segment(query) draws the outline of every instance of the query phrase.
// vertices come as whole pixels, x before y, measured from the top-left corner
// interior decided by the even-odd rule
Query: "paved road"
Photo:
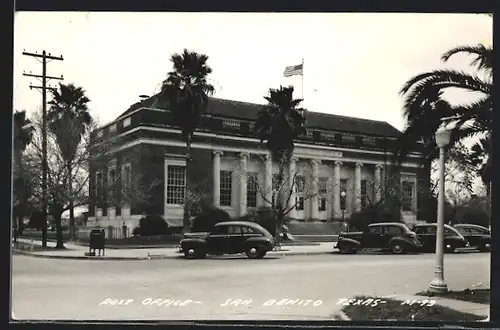
[[[103,261],[40,259],[24,256],[13,256],[13,309],[18,319],[124,320],[139,319],[153,320],[224,319],[329,319],[340,307],[336,305],[338,299],[359,294],[389,295],[394,294],[411,294],[426,288],[433,275],[434,256],[430,254],[408,255],[343,255],[328,255],[269,258],[261,260],[249,260],[245,258],[218,258],[202,260],[187,260],[181,259],[134,261]],[[479,283],[489,286],[490,280],[490,254],[476,253],[458,253],[445,255],[446,278],[450,289],[470,288]],[[222,306],[227,299],[240,299],[248,301],[238,306]],[[267,300],[289,299],[284,306],[271,305],[265,306]],[[103,303],[108,298],[116,304]]]

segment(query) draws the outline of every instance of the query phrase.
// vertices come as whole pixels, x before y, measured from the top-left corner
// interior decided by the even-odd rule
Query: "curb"
[[[114,261],[137,260],[152,260],[173,259],[177,259],[182,258],[181,254],[173,256],[163,255],[151,255],[143,257],[110,257],[102,256],[104,257],[96,256],[72,256],[50,255],[42,255],[38,254],[15,249],[11,250],[18,254],[33,257],[35,258],[52,259],[83,260],[109,260]],[[288,256],[313,255],[332,254],[334,251],[324,251],[320,252],[311,252],[307,253],[303,252],[287,253],[283,253],[275,252],[275,254],[267,254],[270,256],[280,256],[284,257]]]

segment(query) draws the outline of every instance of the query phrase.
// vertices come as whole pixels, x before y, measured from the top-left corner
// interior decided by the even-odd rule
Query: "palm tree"
[[[464,72],[455,70],[436,70],[418,75],[406,82],[400,92],[405,97],[403,109],[403,113],[407,121],[407,125],[400,140],[404,140],[411,143],[415,143],[421,139],[429,141],[433,139],[436,124],[440,125],[440,119],[444,117],[454,117],[444,121],[448,123],[456,120],[457,124],[452,136],[452,143],[457,141],[491,131],[492,127],[492,92],[493,84],[492,80],[493,48],[482,45],[475,46],[463,46],[454,48],[443,54],[442,59],[445,63],[454,55],[462,53],[470,54],[475,57],[471,64],[477,67],[478,73],[483,72],[484,78],[477,74],[468,74]],[[469,104],[452,106],[442,98],[443,92],[450,88],[457,88],[469,92],[473,92],[480,96],[478,100]],[[397,151],[401,154],[406,154],[411,150],[401,146]]]
[[[289,162],[294,150],[294,140],[301,134],[305,133],[306,110],[298,107],[303,100],[293,98],[294,86],[284,87],[280,86],[279,89],[269,89],[269,95],[264,97],[269,104],[258,112],[255,124],[255,130],[262,143],[265,141],[266,148],[270,151],[272,159],[280,164],[276,185],[281,186],[284,179],[284,168]],[[275,202],[278,217],[277,226],[282,225],[284,215],[282,211],[284,206],[278,193],[276,204]]]
[[[191,144],[195,130],[199,127],[203,114],[207,110],[209,98],[215,91],[214,87],[208,81],[208,76],[212,73],[212,69],[207,65],[208,56],[184,49],[182,54],[173,54],[170,59],[173,65],[173,70],[169,72],[167,78],[163,80],[159,99],[167,102],[173,115],[174,124],[181,128],[181,138],[186,144],[186,153],[187,157],[186,166],[187,188],[189,185],[189,165],[191,161]],[[183,228],[186,232],[189,227],[189,219],[190,215],[187,199],[184,203],[183,224]]]
[[[48,103],[50,106],[47,116],[48,128],[54,134],[57,144],[66,167],[67,175],[67,183],[69,199],[70,223],[70,237],[74,238],[75,232],[74,206],[73,193],[73,164],[82,138],[92,122],[92,118],[89,112],[88,104],[90,100],[86,95],[85,91],[82,87],[78,87],[73,84],[66,84],[59,83],[59,90],[52,90],[52,100]]]
[[[477,74],[468,74],[462,71],[452,70],[437,70],[417,75],[404,84],[400,92],[404,97],[403,113],[407,124],[398,142],[395,152],[396,160],[400,164],[411,150],[414,150],[419,141],[424,144],[424,153],[427,157],[427,162],[430,169],[430,162],[437,157],[438,153],[434,139],[434,133],[442,122],[446,123],[457,122],[453,130],[450,147],[459,141],[487,133],[491,133],[492,127],[492,98],[493,48],[480,45],[474,46],[462,46],[451,49],[444,54],[441,59],[445,62],[455,55],[465,53],[475,57],[471,63],[477,70]],[[474,102],[467,104],[453,106],[442,98],[443,93],[450,88],[458,89],[478,95],[478,99]],[[442,121],[445,116],[449,118]]]
[[[484,137],[482,138],[471,147],[471,154],[472,164],[478,167],[479,174],[483,183],[486,188],[487,196],[491,196],[492,162],[492,136],[490,132]]]
[[[32,140],[34,128],[31,122],[27,117],[25,111],[15,111],[13,118],[14,129],[13,140],[15,166],[14,173],[17,171],[14,182],[14,193],[17,197],[17,201],[14,208],[15,210],[14,216],[18,218],[14,222],[15,230],[14,235],[14,240],[16,240],[18,231],[22,234],[22,223],[28,198],[26,188],[26,181],[24,175],[24,169],[22,161],[22,155]]]

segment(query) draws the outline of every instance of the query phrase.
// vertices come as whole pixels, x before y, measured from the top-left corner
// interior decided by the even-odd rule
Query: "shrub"
[[[491,222],[490,216],[484,211],[480,209],[473,207],[465,206],[457,210],[455,219],[456,223],[470,224],[474,224],[486,227],[490,226]]]
[[[256,210],[255,215],[251,215],[254,217],[254,221],[271,233],[271,235],[276,236],[277,232],[276,223],[276,219],[275,212],[272,208],[268,207],[261,207]]]
[[[165,235],[170,233],[169,227],[165,220],[161,216],[157,215],[147,215],[140,219],[139,226],[133,229],[133,235],[135,236],[139,235],[142,236]]]
[[[403,218],[399,206],[395,203],[380,205],[376,206],[372,205],[360,211],[354,212],[347,220],[349,227],[353,230],[363,231],[367,229],[368,225],[372,223],[389,222],[403,222]]]
[[[222,222],[231,221],[230,215],[224,210],[214,207],[204,208],[204,213],[195,217],[191,221],[190,232],[207,232],[212,231],[214,227],[217,223]]]

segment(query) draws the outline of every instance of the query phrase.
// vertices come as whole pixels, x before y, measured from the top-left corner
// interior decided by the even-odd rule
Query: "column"
[[[361,209],[361,169],[363,165],[362,163],[357,163],[355,164],[354,183],[354,200],[355,210],[358,211]]]
[[[333,198],[333,218],[337,218],[341,215],[340,198],[340,167],[343,163],[340,161],[335,161],[334,166],[334,172],[333,177],[334,175]]]
[[[290,191],[287,195],[287,198],[289,195],[289,202],[288,206],[290,210],[288,214],[289,217],[293,219],[296,218],[295,207],[294,208],[296,201],[296,196],[297,182],[293,182],[296,181],[296,166],[297,158],[293,156],[290,160],[289,167],[289,187]]]
[[[265,199],[264,203],[268,205],[265,206],[271,206],[272,198],[272,158],[270,154],[267,154],[265,160],[265,178],[264,193]]]
[[[317,195],[318,193],[318,160],[311,160],[312,172],[312,190],[311,194],[314,196],[308,200],[310,200],[311,210],[311,219],[316,221],[319,217],[318,216],[318,200],[319,196]]]
[[[239,189],[240,189],[239,194],[239,215],[242,216],[246,214],[247,208],[247,161],[249,157],[248,153],[243,152],[241,153],[240,154],[240,166]]]
[[[215,207],[219,207],[220,205],[220,160],[222,153],[221,151],[214,151],[213,154],[213,203]]]
[[[380,201],[381,197],[381,175],[382,165],[375,165],[374,181],[375,193],[375,200],[376,202]]]

